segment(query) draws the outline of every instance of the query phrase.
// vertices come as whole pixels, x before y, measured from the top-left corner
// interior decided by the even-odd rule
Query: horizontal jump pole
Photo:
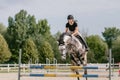
[[[104,75],[98,75],[94,74],[86,75],[82,75],[78,74],[80,75],[74,74],[30,74],[26,75],[20,75],[23,76],[38,77],[87,77],[91,78],[89,77],[94,78],[103,77],[101,78],[105,77],[103,78],[108,78],[108,76]]]
[[[32,65],[31,64],[30,69],[108,69],[104,67],[91,66],[46,66],[42,65],[40,66]]]

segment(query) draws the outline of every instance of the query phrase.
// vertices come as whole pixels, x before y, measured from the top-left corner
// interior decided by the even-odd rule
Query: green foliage
[[[46,19],[36,21],[36,18],[32,15],[28,14],[27,11],[23,10],[19,11],[14,17],[9,17],[8,20],[8,26],[6,31],[6,27],[2,24],[0,24],[0,32],[5,38],[7,42],[7,44],[3,42],[0,42],[2,44],[4,43],[6,46],[0,45],[0,48],[3,49],[2,47],[4,47],[4,56],[2,50],[0,53],[1,57],[0,58],[0,63],[6,62],[8,59],[10,63],[16,63],[18,62],[19,48],[21,48],[23,52],[22,53],[22,62],[24,63],[28,63],[30,60],[33,64],[34,63],[38,60],[42,63],[45,63],[46,58],[53,60],[54,56],[58,61],[59,62],[61,62],[61,56],[59,52],[58,47],[57,40],[61,33],[59,32],[52,36],[50,32],[50,25],[48,25],[48,23]],[[88,54],[88,61],[91,62],[106,62],[106,56],[107,46],[102,39],[98,36],[92,36],[94,35],[87,37],[87,41],[90,48],[90,50]],[[120,46],[119,48],[120,39],[116,37],[119,35],[120,35],[120,30],[114,27],[110,28],[105,28],[105,32],[104,30],[103,35],[105,37],[105,41],[106,41],[109,47],[111,47],[111,42],[114,41],[113,44],[113,55],[115,59],[116,62],[118,62],[120,58],[118,55],[120,51],[119,52]],[[0,41],[5,41],[2,39],[0,39]],[[8,46],[10,49],[11,50],[9,51]],[[10,54],[10,51],[12,52]],[[11,58],[9,57],[11,56]],[[12,53],[12,56],[11,54]],[[10,58],[10,61],[9,59]]]
[[[91,50],[90,49],[87,55],[87,57],[88,61],[87,59],[88,63],[95,63],[96,61],[94,52]]]
[[[51,50],[53,51],[54,57],[55,58],[59,61],[57,62],[60,62],[60,56],[58,48],[57,40],[51,35],[50,30],[50,26],[49,26],[47,21],[46,19],[39,21],[38,22],[36,31],[37,30],[36,32],[41,35],[38,35],[34,36],[35,41],[37,46],[39,46],[40,45],[42,41],[47,41],[51,46]],[[40,50],[39,53],[41,53]]]
[[[22,48],[22,62],[25,63],[31,62],[34,63],[37,61],[38,61],[38,53],[37,48],[35,44],[32,39],[28,39],[23,43]]]
[[[113,43],[112,51],[113,55],[113,59],[114,58],[116,63],[120,62],[120,34],[119,36]]]
[[[57,46],[57,42],[53,40],[55,40],[52,36],[50,32],[50,26],[49,26],[47,21],[46,19],[40,20],[39,19],[37,24],[35,17],[32,14],[32,16],[28,14],[27,13],[25,10],[21,10],[20,12],[16,14],[14,18],[10,17],[8,19],[9,26],[8,26],[6,35],[5,36],[6,39],[9,45],[10,49],[12,53],[12,56],[10,61],[8,62],[17,63],[18,61],[18,52],[19,48],[22,48],[23,50],[23,61],[21,62],[27,63],[30,58],[32,59],[32,62],[36,62],[34,61],[40,59],[40,60],[42,63],[45,62],[45,58],[38,56],[40,52],[42,51],[38,49],[42,47],[40,46],[44,46],[44,47],[49,50],[51,55],[49,56],[53,55],[53,52],[54,50],[57,55],[56,51],[57,53],[58,51]],[[41,41],[45,41],[45,44],[41,43]],[[48,52],[44,52],[42,53],[46,53],[48,54]],[[47,54],[46,58],[48,57],[49,59],[49,57]],[[50,57],[52,58],[55,56]],[[31,49],[32,48],[34,49]],[[41,59],[42,58],[44,59]]]
[[[0,63],[3,63],[9,60],[11,56],[11,53],[5,40],[1,34],[0,35]]]
[[[27,32],[29,27],[27,23],[28,23],[28,18],[26,18],[30,16],[27,15],[27,12],[23,10],[20,11],[20,12],[16,14],[14,18],[10,17],[8,19],[9,26],[8,26],[6,35],[5,36],[6,39],[9,45],[10,49],[12,53],[11,61],[9,62],[16,62],[14,63],[18,62],[18,53],[19,47],[20,49],[23,43],[28,37]]]
[[[41,43],[38,47],[39,55],[39,62],[41,63],[45,63],[46,61],[45,62],[46,58],[47,58],[51,60],[54,58],[53,51],[51,45],[46,41],[41,41]]]
[[[38,32],[42,35],[46,36],[50,35],[50,25],[49,27],[48,23],[46,19],[42,20],[39,20],[37,25],[37,29],[40,30]]]
[[[53,36],[49,36],[51,37],[47,40],[50,44],[52,48],[54,56],[54,58],[56,58],[59,63],[61,59],[60,51],[59,53],[57,41]]]
[[[61,32],[59,30],[54,36],[55,39],[58,40],[60,35],[61,35]]]
[[[90,49],[90,51],[88,53],[88,62],[92,62],[97,63],[106,62],[107,57],[106,54],[107,46],[104,42],[99,36],[95,35],[92,35],[86,38],[87,40],[88,45]],[[104,61],[104,59],[105,59],[105,60]]]
[[[102,32],[103,37],[104,37],[106,42],[107,42],[109,48],[113,47],[112,46],[112,43],[117,37],[118,36],[120,35],[120,30],[115,27],[108,27],[110,28],[105,28],[105,30],[106,31]]]
[[[104,38],[105,38],[106,43],[107,43],[109,48],[112,48],[112,55],[114,56],[112,56],[115,60],[115,62],[119,62],[120,60],[120,56],[119,55],[120,51],[119,48],[120,50],[119,44],[120,46],[120,39],[117,37],[120,36],[120,29],[119,29],[115,27],[108,27],[110,28],[105,28],[105,31],[102,33]]]
[[[4,35],[6,31],[6,27],[1,23],[0,24],[0,34]]]

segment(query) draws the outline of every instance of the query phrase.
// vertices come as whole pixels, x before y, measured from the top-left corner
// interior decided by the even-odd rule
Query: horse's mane
[[[71,34],[66,32],[64,34],[63,32],[60,36],[60,37],[64,37],[64,35],[71,36]]]
[[[59,41],[59,45],[62,44],[64,44],[63,37],[64,39],[64,35],[71,36],[69,33],[62,33],[59,38],[58,41]]]

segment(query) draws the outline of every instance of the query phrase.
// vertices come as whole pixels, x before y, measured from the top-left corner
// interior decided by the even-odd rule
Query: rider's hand
[[[72,37],[75,35],[71,34]]]
[[[72,38],[74,35],[75,34],[71,34]]]

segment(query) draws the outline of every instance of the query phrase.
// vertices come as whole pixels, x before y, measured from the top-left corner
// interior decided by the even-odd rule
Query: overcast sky
[[[0,0],[0,23],[2,23],[7,26],[8,22],[8,17],[11,16],[13,16],[12,17],[22,9],[26,10],[29,14],[34,15],[36,15],[35,16],[37,20],[46,18],[51,27],[51,30],[52,34],[57,33],[55,32],[59,31],[63,32],[65,28],[65,25],[67,21],[67,15],[70,14],[74,15],[75,18],[78,22],[78,24],[80,31],[87,31],[89,35],[94,34],[94,35],[96,34],[101,35],[101,31],[102,33],[104,31],[104,27],[110,27],[115,26],[119,28],[120,28],[120,0]]]

